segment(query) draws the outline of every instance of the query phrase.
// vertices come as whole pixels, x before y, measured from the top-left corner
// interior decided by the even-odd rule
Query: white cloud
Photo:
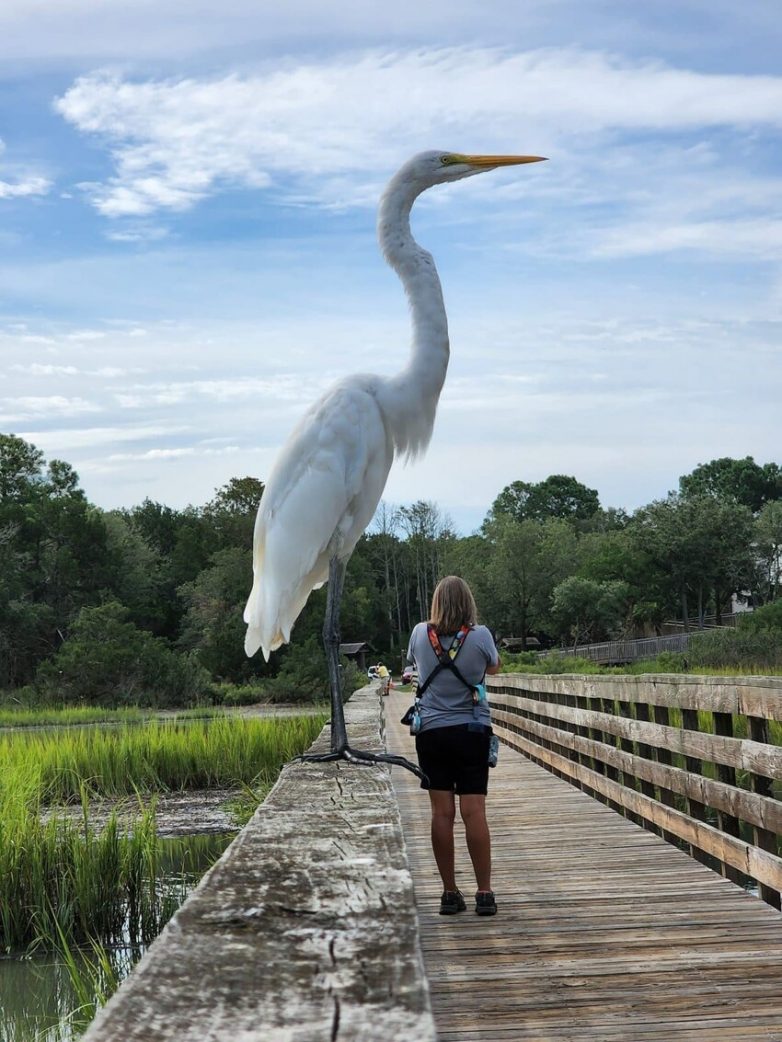
[[[88,449],[93,451],[116,443],[141,441],[166,437],[174,437],[187,432],[190,427],[173,424],[160,424],[149,426],[131,426],[37,429],[18,432],[20,437],[42,448],[48,453],[60,454],[66,452]]]
[[[11,366],[12,370],[16,372],[27,373],[33,376],[74,375],[78,375],[79,371],[76,367],[70,366],[49,365],[45,364],[34,363],[29,365],[22,365],[18,364]]]
[[[228,445],[218,449],[199,446],[190,446],[175,448],[156,448],[137,453],[119,453],[111,454],[108,458],[108,462],[149,461],[162,461],[179,459],[184,457],[205,456],[219,456],[232,455],[240,451],[237,445]]]
[[[67,334],[65,338],[69,341],[95,341],[103,339],[106,335],[104,331],[89,329],[75,331]]]
[[[48,179],[38,176],[30,176],[22,180],[11,182],[0,180],[0,199],[20,198],[24,197],[46,195],[51,188],[51,183]]]
[[[106,237],[109,241],[140,243],[160,241],[167,238],[170,234],[169,230],[163,227],[141,224],[106,231]]]
[[[93,402],[89,402],[82,398],[69,398],[58,394],[48,396],[24,396],[0,399],[0,407],[4,407],[8,411],[0,413],[0,423],[7,424],[42,416],[77,416],[101,411],[101,407]]]
[[[644,255],[684,250],[695,250],[714,255],[746,256],[776,260],[782,255],[782,220],[767,219],[749,220],[705,221],[666,225],[651,222],[641,225],[627,225],[613,232],[607,232],[594,250],[595,255],[609,258]]]
[[[19,172],[15,180],[11,181],[0,179],[0,200],[6,199],[45,195],[49,192],[52,186],[50,181],[45,177],[24,172]],[[5,150],[5,143],[0,139],[0,156]]]
[[[322,388],[323,379],[308,379],[284,374],[270,379],[244,378],[173,382],[165,384],[155,382],[135,385],[115,394],[116,403],[123,409],[137,409],[152,406],[180,404],[192,399],[205,398],[225,403],[243,399],[253,399],[276,403],[284,402],[310,402]]]
[[[576,49],[548,49],[517,53],[488,48],[461,47],[386,53],[374,51],[305,64],[279,64],[266,72],[215,78],[132,82],[111,71],[80,77],[54,104],[59,113],[82,132],[97,135],[109,144],[117,172],[106,182],[83,185],[96,208],[107,217],[142,216],[161,210],[184,210],[216,191],[235,186],[262,188],[282,174],[293,199],[313,192],[329,204],[354,195],[355,185],[345,192],[346,175],[367,196],[366,180],[417,147],[453,147],[560,151],[573,148],[584,136],[625,129],[664,132],[731,126],[735,128],[782,127],[782,77],[705,74],[652,62],[640,63]]]

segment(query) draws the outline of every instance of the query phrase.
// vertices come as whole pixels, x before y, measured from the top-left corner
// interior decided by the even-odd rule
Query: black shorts
[[[455,792],[460,795],[487,794],[489,745],[492,732],[491,727],[484,727],[482,731],[472,731],[467,724],[425,730],[416,735],[416,749],[420,768],[428,776],[429,784],[421,783],[422,788]]]

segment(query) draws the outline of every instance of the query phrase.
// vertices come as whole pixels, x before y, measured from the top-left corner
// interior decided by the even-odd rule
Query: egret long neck
[[[378,219],[378,239],[386,260],[399,276],[410,304],[413,332],[411,356],[408,365],[395,377],[388,382],[387,391],[396,411],[389,421],[397,450],[414,455],[423,450],[430,438],[438,400],[445,379],[449,357],[448,325],[440,281],[432,255],[419,246],[412,235],[410,227],[410,211],[419,192],[409,182],[394,178],[381,200]]]

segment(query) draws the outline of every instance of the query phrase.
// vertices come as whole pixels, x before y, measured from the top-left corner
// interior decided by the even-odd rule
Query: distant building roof
[[[526,639],[521,637],[504,637],[500,639],[500,647],[509,650],[517,650],[527,648],[535,648],[540,647],[540,643],[539,639],[533,636],[528,636]]]
[[[355,655],[372,649],[370,644],[366,642],[357,642],[355,643],[344,643],[339,645],[339,653],[348,656]]]

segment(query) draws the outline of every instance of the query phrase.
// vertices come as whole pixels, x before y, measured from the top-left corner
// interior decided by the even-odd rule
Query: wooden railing
[[[577,657],[589,659],[599,663],[627,663],[644,659],[653,659],[662,652],[683,652],[687,650],[692,633],[683,633],[674,635],[646,638],[617,640],[590,644],[567,648],[558,648],[540,652],[542,656]]]
[[[779,909],[782,886],[782,801],[782,678],[679,677],[670,675],[602,676],[500,674],[487,679],[494,727],[503,741],[645,827],[654,830],[737,883],[756,880],[761,898]]]

